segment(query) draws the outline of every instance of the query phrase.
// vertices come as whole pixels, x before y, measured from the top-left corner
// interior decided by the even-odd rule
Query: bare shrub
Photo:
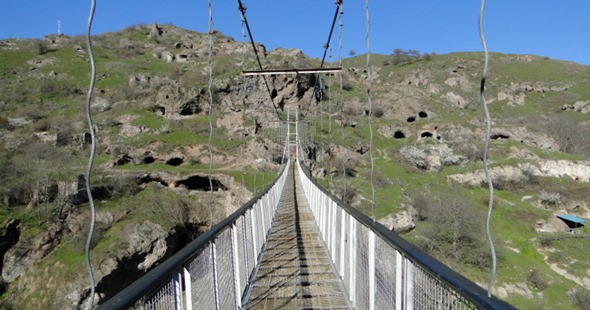
[[[341,192],[340,196],[344,203],[345,202],[347,204],[351,204],[357,195],[356,189],[348,187],[350,188],[342,189],[341,188]]]
[[[373,107],[372,109],[372,113],[371,113],[374,117],[379,118],[383,116],[384,114],[384,110],[380,107]]]
[[[472,143],[462,141],[460,142],[455,142],[450,145],[453,150],[458,153],[465,156],[469,161],[479,161],[483,160],[483,146]]]
[[[485,268],[489,266],[491,261],[485,242],[481,239],[481,227],[483,227],[483,217],[477,209],[458,196],[449,195],[438,198],[436,202],[431,205],[425,210],[426,217],[430,225],[425,232],[428,241],[422,244],[426,251],[437,253],[441,256],[455,262],[469,264],[473,265],[479,268]]]
[[[551,247],[553,244],[553,239],[549,237],[540,237],[539,240],[541,246],[544,247]]]
[[[579,289],[574,290],[570,296],[570,299],[573,304],[577,306],[581,309],[590,309],[590,291],[587,290],[582,288],[577,288]]]
[[[549,284],[541,274],[539,270],[535,268],[530,271],[527,277],[527,281],[536,289],[542,291],[546,288],[547,288]]]
[[[559,145],[559,150],[566,153],[577,154],[586,156],[590,156],[590,127],[581,123],[573,121],[565,116],[557,115],[550,119],[546,124],[546,128],[551,135]]]
[[[539,199],[540,203],[546,207],[554,207],[560,205],[562,202],[562,196],[560,193],[556,192],[549,192],[542,190],[539,194]]]
[[[415,209],[418,220],[421,221],[428,219],[428,214],[430,211],[431,203],[424,193],[420,192],[417,192],[411,196],[412,204],[413,208]]]
[[[388,186],[391,183],[388,178],[385,177],[382,173],[378,171],[374,171],[372,181],[374,185],[380,188],[384,188]],[[369,172],[365,173],[365,178],[369,180],[370,181],[371,176]]]
[[[0,129],[11,129],[10,123],[6,117],[0,116]]]

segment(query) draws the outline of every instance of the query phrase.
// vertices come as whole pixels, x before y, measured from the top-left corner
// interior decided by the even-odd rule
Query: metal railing
[[[241,299],[265,242],[275,212],[277,208],[285,181],[288,174],[290,162],[288,161],[279,177],[263,192],[185,247],[141,278],[98,307],[102,309],[236,309],[241,307]]]
[[[301,184],[334,265],[340,276],[353,306],[358,309],[515,309],[514,307],[496,297],[488,298],[485,290],[401,238],[396,234],[335,197],[317,185],[311,178],[308,170],[303,168],[301,162],[298,165]]]

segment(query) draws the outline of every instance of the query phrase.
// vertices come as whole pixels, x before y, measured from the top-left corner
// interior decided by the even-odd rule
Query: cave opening
[[[396,139],[399,139],[406,138],[406,136],[404,132],[400,130],[399,130],[395,132],[393,137]]]
[[[222,182],[215,178],[211,178],[211,181],[213,188],[211,189],[209,178],[205,176],[194,175],[182,180],[176,181],[175,184],[177,186],[185,186],[188,190],[209,191],[217,191],[221,190],[225,191],[229,189],[225,186]]]
[[[503,139],[509,139],[510,137],[509,135],[503,134],[493,134],[489,137],[494,140]]]
[[[174,166],[178,166],[180,165],[185,161],[181,158],[177,157],[173,157],[169,159],[165,162],[167,165]]]

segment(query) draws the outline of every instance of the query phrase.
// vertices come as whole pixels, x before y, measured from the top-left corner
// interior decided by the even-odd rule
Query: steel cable
[[[330,46],[330,43],[333,32],[337,19],[339,15],[341,5],[343,1],[341,0],[336,0],[335,5],[336,3],[336,8],[331,26],[328,38],[326,43],[324,46],[324,51],[322,59],[320,66],[320,68],[323,67],[328,50]]]
[[[491,131],[491,118],[484,95],[485,87],[485,83],[487,78],[488,70],[489,55],[483,29],[483,20],[486,2],[486,0],[482,0],[481,3],[478,23],[479,33],[484,52],[485,57],[479,92],[480,101],[484,109],[486,126],[486,134],[484,138],[483,163],[485,176],[488,184],[489,194],[489,201],[485,227],[487,240],[489,245],[492,258],[492,268],[487,293],[489,298],[492,296],[492,291],[496,278],[497,266],[496,253],[490,230],[490,223],[494,200],[494,189],[488,166],[488,156]]]
[[[254,51],[258,65],[260,70],[263,70],[263,68],[255,42],[246,16],[246,10],[247,8],[243,5],[241,0],[238,0],[238,8],[241,14],[248,33],[250,39],[251,45]],[[279,120],[282,120],[279,113],[278,109],[274,101],[270,87],[267,80],[265,76],[262,76],[263,79],[272,104],[275,111],[276,115]]]
[[[243,151],[245,151],[247,147],[246,140],[246,112],[247,108],[246,99],[246,88],[244,83],[245,77],[242,78],[241,89],[244,97],[243,101],[242,122],[243,129],[242,136],[242,143]],[[241,31],[243,43],[242,52],[242,70],[246,69],[246,50],[247,44],[245,40],[246,37],[245,32],[245,25],[244,18],[242,15],[241,22]],[[245,166],[241,171],[241,181],[243,188],[247,189],[245,182]],[[244,199],[241,203],[241,205],[246,204],[247,200],[244,195],[242,195]]]
[[[333,33],[334,28],[341,9],[341,7],[343,0],[335,0],[336,8],[334,15],[327,41],[323,47],[324,51],[320,66],[319,68],[323,68],[325,61],[326,56],[328,51]],[[321,79],[318,74],[319,88],[317,83],[315,84],[312,95],[310,98],[309,106],[311,107],[311,104],[314,98],[316,98],[316,92],[318,92],[318,87],[320,91],[319,100],[321,105],[323,95],[321,83]]]
[[[343,107],[344,109],[343,96],[343,76],[342,71],[339,75],[339,103],[340,107],[341,131],[341,147],[344,148],[345,134],[344,127],[345,125],[344,118],[344,114]],[[341,152],[340,156],[342,157],[341,161],[342,169],[342,197],[341,195],[342,200],[346,202],[347,187],[346,180],[346,165]],[[343,27],[342,14],[340,14],[339,23],[339,35],[338,58],[339,66],[342,67],[342,37]],[[344,5],[341,2],[340,6]]]
[[[371,164],[370,177],[371,191],[372,195],[371,204],[372,219],[375,223],[375,211],[374,209],[375,201],[374,174],[373,142],[372,114],[373,114],[371,95],[371,88],[372,76],[370,62],[371,49],[370,48],[370,25],[369,4],[369,0],[365,0],[366,32],[366,40],[367,52],[366,61],[367,83],[368,116],[369,134],[370,138],[369,145],[369,155]]]
[[[213,219],[212,209],[213,191],[213,185],[211,173],[212,173],[213,156],[212,145],[213,128],[212,121],[213,100],[212,89],[213,76],[212,71],[213,35],[213,30],[212,1],[210,0],[208,2],[208,37],[209,41],[208,54],[208,90],[209,102],[208,121],[209,129],[208,144],[209,164],[208,168],[209,194],[208,208],[209,214],[209,228],[210,230],[212,225]]]
[[[96,140],[93,122],[91,112],[91,104],[94,86],[96,78],[96,66],[92,49],[91,40],[90,36],[91,32],[92,22],[94,17],[96,4],[96,0],[91,0],[90,10],[87,23],[86,36],[86,42],[91,68],[91,73],[89,87],[87,94],[85,107],[86,109],[86,118],[90,132],[91,142],[91,148],[85,176],[85,183],[86,191],[89,201],[91,217],[89,230],[85,246],[85,262],[90,284],[90,289],[88,309],[94,308],[95,282],[94,276],[90,259],[90,248],[96,221],[96,212],[93,198],[90,186],[90,179],[96,151]]]

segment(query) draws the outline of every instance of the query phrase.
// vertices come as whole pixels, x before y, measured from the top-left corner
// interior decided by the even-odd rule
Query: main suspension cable
[[[258,65],[260,70],[264,70],[260,59],[258,50],[254,41],[250,27],[246,16],[246,12],[247,8],[243,5],[241,0],[238,0],[238,8],[241,14],[249,36],[252,48],[253,48]],[[279,120],[282,120],[277,107],[274,101],[273,95],[267,80],[263,74],[263,79],[272,104],[276,114]]]
[[[336,22],[339,15],[341,5],[343,1],[344,0],[335,0],[336,8],[331,26],[328,38],[326,43],[324,46],[324,51],[322,59],[320,66],[320,68],[322,68],[329,48],[331,39]]]
[[[370,137],[369,146],[369,154],[371,166],[370,175],[371,192],[372,194],[371,205],[372,219],[375,223],[375,201],[374,174],[373,142],[373,138],[372,117],[373,113],[371,95],[371,91],[372,75],[370,63],[370,58],[371,53],[370,44],[370,25],[369,4],[369,0],[365,0],[366,29],[366,40],[367,52],[366,61],[367,83],[368,116],[369,132]]]
[[[491,217],[494,201],[494,189],[492,179],[489,172],[488,163],[488,156],[491,131],[491,118],[484,95],[485,87],[485,83],[487,78],[488,70],[489,55],[483,29],[483,20],[486,2],[486,0],[482,0],[481,3],[479,18],[478,23],[479,33],[485,56],[484,65],[480,86],[479,97],[485,113],[486,133],[484,140],[483,163],[485,176],[488,184],[489,194],[489,200],[486,221],[486,237],[489,245],[492,258],[492,268],[487,293],[490,298],[492,295],[492,291],[496,278],[497,266],[496,253],[490,230],[490,225]]]
[[[212,145],[213,127],[212,122],[213,98],[212,90],[213,76],[212,71],[213,35],[213,26],[212,5],[212,1],[210,0],[208,2],[208,37],[209,41],[208,54],[208,91],[209,101],[208,122],[209,128],[208,145],[209,163],[208,167],[209,195],[208,207],[209,215],[209,229],[211,229],[213,221],[212,207],[213,199],[213,185],[211,173],[212,173],[213,156]]]
[[[96,4],[96,0],[91,0],[90,10],[87,23],[86,36],[86,44],[90,61],[91,69],[91,73],[89,87],[87,94],[85,107],[86,109],[86,117],[90,133],[91,141],[91,148],[85,176],[85,182],[86,192],[89,200],[91,220],[88,234],[85,246],[85,262],[90,284],[90,291],[88,307],[89,310],[94,308],[94,303],[95,287],[96,285],[90,259],[90,248],[95,226],[96,216],[96,212],[93,198],[90,186],[90,179],[96,151],[96,140],[93,122],[91,112],[91,104],[95,81],[96,79],[96,66],[92,49],[91,38],[90,39],[92,23],[94,17]]]

